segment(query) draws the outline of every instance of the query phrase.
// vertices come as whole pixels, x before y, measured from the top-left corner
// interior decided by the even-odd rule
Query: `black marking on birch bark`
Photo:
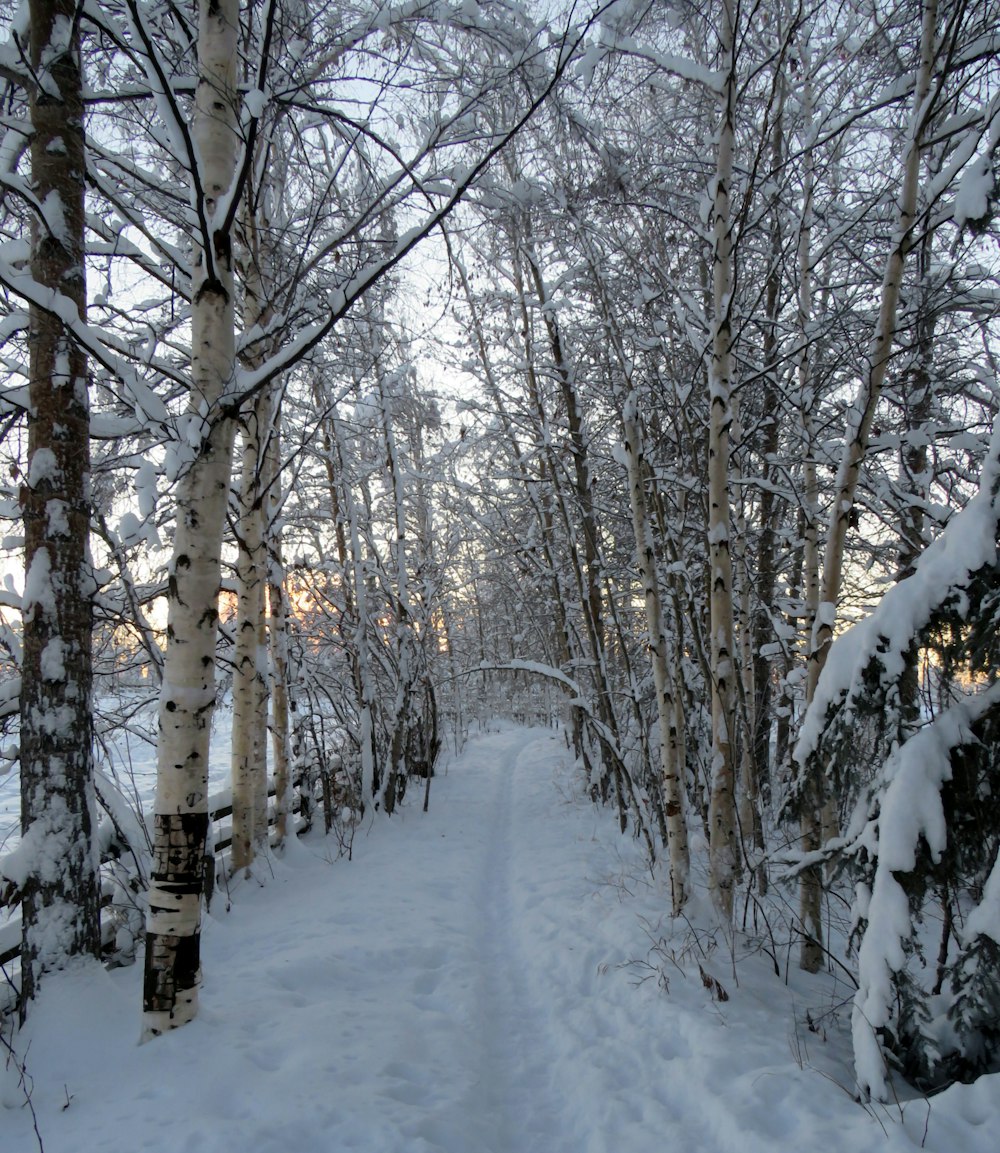
[[[200,934],[196,933],[185,937],[172,934],[149,933],[147,939],[144,978],[144,1009],[148,1012],[164,1012],[173,1017],[177,994],[197,987],[200,964]]]
[[[177,989],[184,990],[194,988],[197,984],[200,965],[200,934],[196,933],[179,940],[177,948],[175,966]]]
[[[211,902],[214,895],[215,879],[216,868],[215,865],[215,857],[211,851],[206,851],[203,860],[203,886],[205,905],[206,909],[210,908]]]
[[[154,815],[154,853],[151,871],[152,878],[163,891],[178,895],[201,893],[202,861],[209,824],[208,812],[201,813],[159,814]]]
[[[171,574],[168,578],[168,598],[181,605],[185,603],[179,595],[178,583],[175,575]],[[172,630],[168,627],[168,635],[173,635]]]
[[[226,267],[230,267],[232,255],[232,237],[226,232],[219,230],[213,234],[213,245],[215,250],[215,254],[218,260],[225,263]],[[224,299],[228,301],[228,294],[223,288]],[[225,105],[220,103],[218,107],[220,111],[224,110]]]
[[[229,302],[229,294],[222,282],[218,277],[209,277],[205,281],[199,288],[195,296],[195,303],[200,304],[205,297],[212,295],[219,297],[222,303],[225,304]]]

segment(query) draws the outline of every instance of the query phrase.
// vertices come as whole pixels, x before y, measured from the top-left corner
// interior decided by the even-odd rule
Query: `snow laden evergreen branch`
[[[919,559],[912,576],[890,589],[870,616],[833,642],[794,754],[801,769],[829,774],[857,758],[857,722],[864,717],[877,718],[881,766],[861,797],[845,841],[836,847],[856,862],[861,875],[855,902],[855,923],[860,926],[859,987],[854,1003],[853,1028],[857,1082],[862,1095],[883,1100],[887,1095],[886,1030],[905,1051],[907,1063],[926,1069],[952,1057],[937,1050],[929,1034],[927,996],[905,972],[909,956],[918,951],[911,905],[920,903],[929,882],[967,886],[978,865],[971,859],[991,851],[990,844],[972,851],[959,846],[956,824],[973,820],[978,788],[961,781],[948,791],[961,751],[989,760],[990,735],[1000,715],[1000,687],[989,639],[981,636],[985,616],[991,633],[997,590],[997,535],[1000,518],[1000,418],[994,428],[978,491]],[[958,649],[969,670],[987,675],[985,687],[954,704],[913,732],[900,687],[917,650],[929,642],[936,627],[950,627],[959,636]],[[954,990],[981,978],[975,951],[966,949],[962,961],[969,974],[952,969]],[[986,912],[974,932],[1000,933]],[[944,854],[969,857],[956,869],[943,862]],[[962,1061],[964,1040],[958,1027],[955,1042]]]
[[[923,842],[934,866],[940,863],[947,847],[949,830],[941,789],[952,779],[952,757],[961,747],[981,743],[979,726],[1000,708],[1000,682],[996,682],[970,700],[957,703],[939,715],[895,751],[886,762],[869,793],[871,814],[848,851],[876,862],[871,883],[861,882],[857,887],[855,919],[865,925],[858,953],[859,986],[852,1011],[852,1030],[857,1086],[864,1096],[884,1101],[887,1096],[887,1065],[879,1035],[900,1012],[896,977],[906,965],[914,934],[909,896],[903,877],[916,871]],[[1000,940],[1000,917],[995,916],[998,899],[995,865],[986,896],[967,926],[966,939],[981,934]]]

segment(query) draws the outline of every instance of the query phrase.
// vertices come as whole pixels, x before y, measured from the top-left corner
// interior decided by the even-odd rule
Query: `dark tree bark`
[[[36,83],[29,107],[33,133],[30,152],[33,189],[42,210],[33,225],[31,269],[35,282],[57,295],[51,311],[30,308],[30,398],[27,473],[20,495],[25,528],[25,571],[21,708],[22,898],[22,1006],[33,997],[41,973],[62,966],[69,956],[100,953],[98,862],[93,844],[94,809],[91,690],[92,574],[87,551],[90,514],[89,414],[86,358],[59,317],[67,315],[68,301],[82,318],[86,307],[84,255],[84,132],[80,49],[75,0],[30,0],[30,58]]]

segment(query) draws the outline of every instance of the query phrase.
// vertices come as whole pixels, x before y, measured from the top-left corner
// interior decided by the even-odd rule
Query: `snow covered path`
[[[95,967],[50,978],[17,1049],[30,1042],[27,1063],[45,1153],[244,1151],[250,1153],[660,1153],[665,1148],[694,1153],[901,1150],[977,1153],[996,1148],[996,1078],[936,1098],[930,1113],[922,1100],[876,1114],[857,1107],[833,1078],[846,1077],[845,1050],[802,1026],[803,1008],[829,996],[818,983],[790,991],[758,956],[741,962],[737,989],[727,953],[707,935],[695,942],[686,928],[672,942],[679,965],[665,959],[666,991],[641,964],[650,947],[641,916],[655,937],[668,932],[664,893],[644,869],[637,846],[616,834],[610,814],[589,806],[557,733],[510,728],[476,739],[433,785],[427,815],[414,795],[401,814],[356,835],[352,862],[331,860],[330,844],[317,834],[292,849],[263,886],[242,882],[224,912],[224,893],[205,925],[202,1015],[188,1028],[138,1047],[140,967],[107,974]],[[10,1068],[1,1076],[0,1153],[29,1153],[39,1147],[18,1081]],[[697,960],[732,994],[721,1004],[702,983]]]

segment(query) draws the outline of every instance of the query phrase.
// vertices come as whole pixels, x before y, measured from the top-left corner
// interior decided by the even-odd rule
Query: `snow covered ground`
[[[49,978],[15,1047],[26,1058],[31,1097],[45,1153],[95,1153],[109,1149],[170,1153],[237,1149],[255,1153],[324,1153],[330,1149],[386,1153],[687,1153],[906,1150],[995,1153],[1000,1115],[997,1077],[891,1107],[861,1107],[852,1100],[849,1052],[843,1028],[829,1011],[851,991],[784,967],[742,944],[736,974],[723,936],[668,922],[665,893],[644,867],[638,848],[586,800],[559,733],[508,727],[475,739],[432,785],[430,811],[423,815],[413,794],[402,814],[357,832],[352,861],[332,859],[331,846],[316,832],[275,863],[263,883],[240,882],[205,921],[202,1015],[186,1029],[138,1047],[141,965],[108,973],[93,965]],[[0,1076],[0,1152],[28,1153],[41,1147],[17,1076],[10,1064]]]

